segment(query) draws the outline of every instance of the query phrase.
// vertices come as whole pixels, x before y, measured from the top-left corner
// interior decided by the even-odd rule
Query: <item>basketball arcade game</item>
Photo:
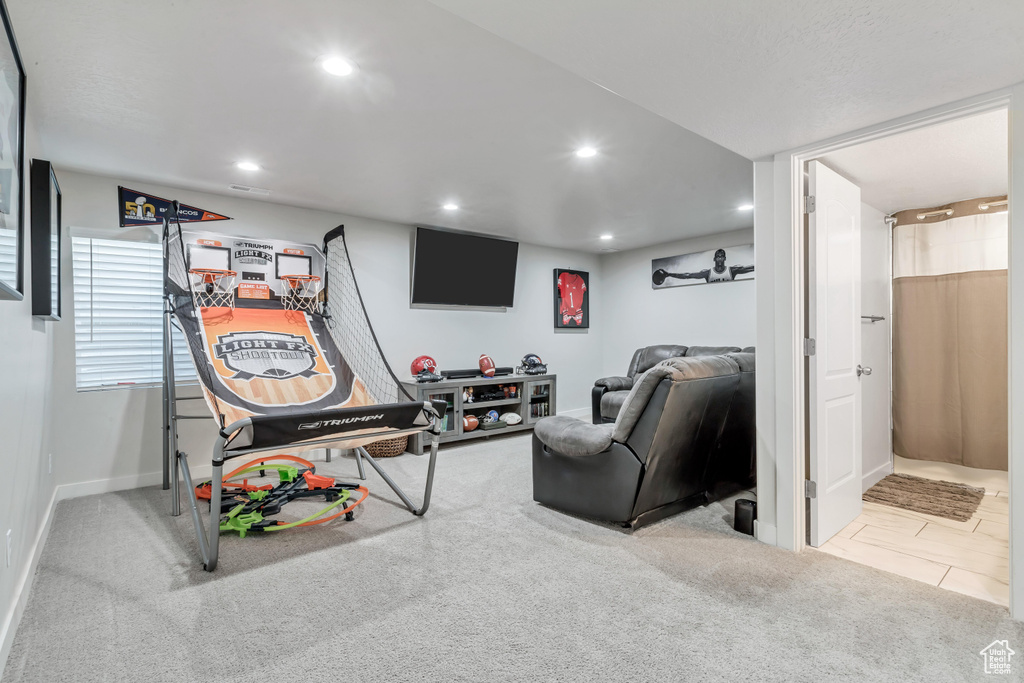
[[[164,220],[165,312],[163,331],[164,397],[164,488],[172,489],[172,515],[180,515],[179,479],[184,479],[205,570],[212,571],[218,563],[220,531],[271,531],[317,524],[351,512],[366,496],[366,488],[318,476],[312,463],[292,455],[261,457],[223,476],[224,462],[237,457],[286,448],[292,453],[322,448],[353,448],[362,480],[364,458],[417,517],[429,508],[444,402],[414,402],[388,366],[367,317],[349,259],[342,225],[326,235],[323,248],[278,240],[255,240],[183,230],[176,219],[176,202]],[[213,480],[194,487],[186,455],[177,446],[177,421],[203,417],[178,414],[177,402],[199,397],[176,397],[174,381],[174,327],[182,331],[198,377],[203,396],[220,428],[213,450]],[[417,507],[362,446],[375,441],[418,432],[431,433],[431,447],[422,506]],[[286,523],[268,519],[289,501],[323,495],[329,504],[323,510],[298,522]],[[232,479],[269,471],[278,474],[280,484],[260,487]],[[209,530],[205,529],[197,498],[210,499]],[[351,504],[327,518],[314,519],[347,503]]]

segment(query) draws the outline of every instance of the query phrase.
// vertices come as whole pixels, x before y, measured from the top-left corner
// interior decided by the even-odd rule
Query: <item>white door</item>
[[[818,547],[856,518],[861,513],[861,418],[862,404],[860,384],[861,338],[860,189],[820,163],[813,161],[809,163],[809,194],[815,198],[815,209],[809,214],[808,235],[808,335],[816,341],[815,354],[809,357],[809,408],[810,480],[815,483],[815,495],[810,502],[810,545]]]

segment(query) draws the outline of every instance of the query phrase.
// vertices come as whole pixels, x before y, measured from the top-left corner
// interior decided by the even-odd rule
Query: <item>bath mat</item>
[[[985,490],[963,484],[929,479],[903,474],[891,474],[882,479],[863,494],[863,500],[880,504],[958,521],[969,521],[976,511],[985,494]]]

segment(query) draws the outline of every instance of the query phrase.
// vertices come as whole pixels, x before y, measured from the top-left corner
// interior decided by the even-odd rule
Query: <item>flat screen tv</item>
[[[518,242],[457,232],[452,232],[418,227],[416,231],[411,300],[412,305],[439,306],[513,307],[518,251]]]

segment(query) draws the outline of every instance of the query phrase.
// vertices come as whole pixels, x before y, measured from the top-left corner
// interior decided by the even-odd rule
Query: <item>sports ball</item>
[[[463,431],[468,432],[473,430],[477,428],[479,424],[479,420],[474,415],[468,415],[463,418]]]
[[[515,425],[521,423],[522,419],[521,416],[516,413],[512,412],[508,412],[501,415],[499,419],[509,425]]]
[[[479,368],[482,374],[487,377],[493,377],[495,373],[495,364],[492,358],[485,354],[481,354],[479,361]]]
[[[411,365],[411,374],[415,376],[424,369],[434,373],[437,369],[436,361],[429,356],[421,355],[414,360]]]
[[[486,417],[488,418],[487,422],[494,422],[499,420],[499,413],[493,409],[487,412]]]

